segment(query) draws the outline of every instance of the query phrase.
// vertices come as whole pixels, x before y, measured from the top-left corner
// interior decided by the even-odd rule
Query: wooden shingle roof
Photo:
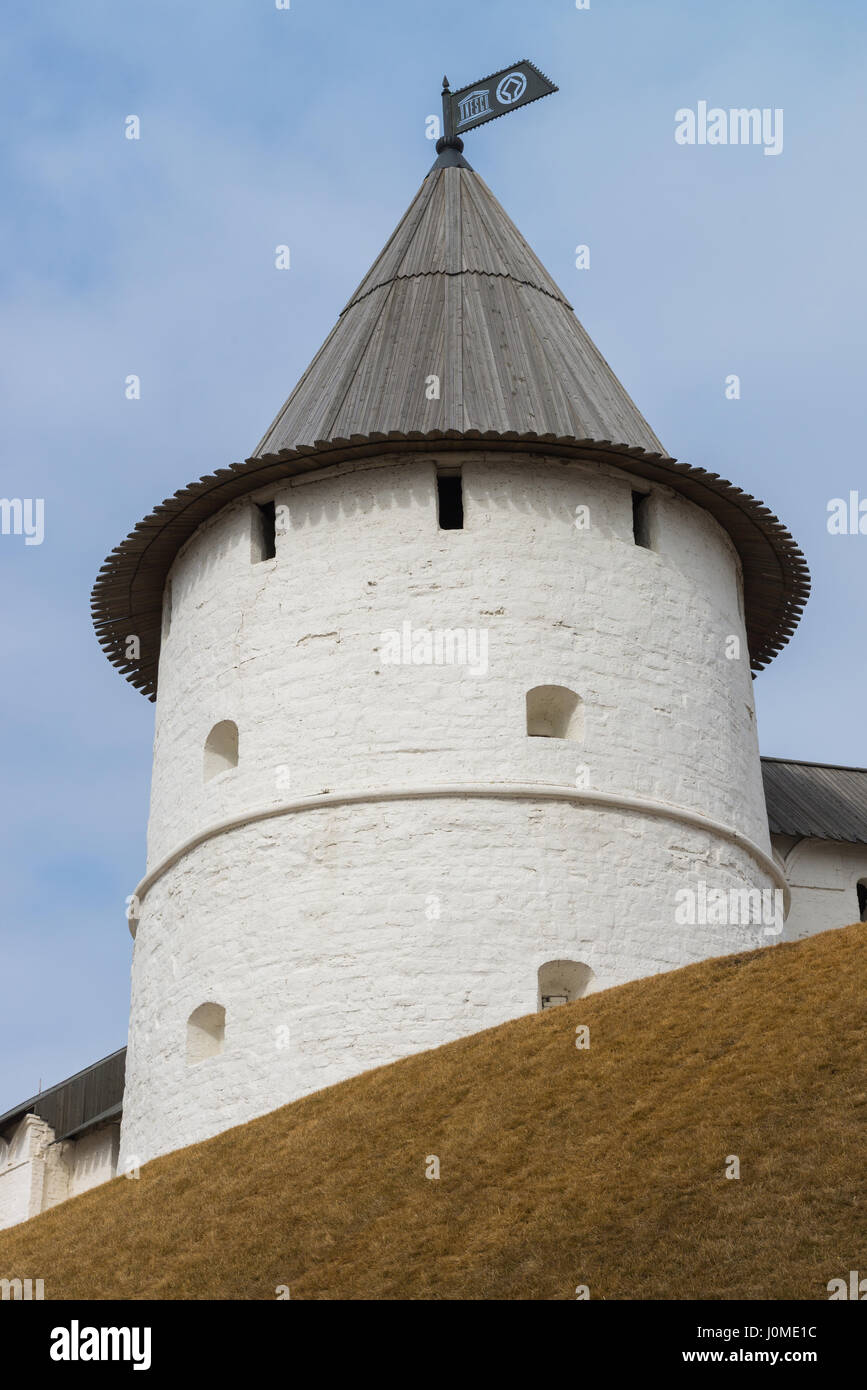
[[[93,589],[93,615],[98,638],[108,657],[145,694],[155,699],[163,585],[176,553],[202,522],[231,500],[298,473],[372,455],[474,448],[519,450],[531,459],[539,454],[613,464],[647,481],[663,483],[709,511],[729,533],[743,562],[747,634],[753,670],[765,667],[793,633],[810,588],[805,558],[786,529],[765,506],[719,476],[671,459],[581,325],[566,299],[479,175],[449,151],[434,166],[386,246],[345,307],[331,333],[249,458],[192,483],[154,510],[107,559]],[[140,638],[140,657],[126,657],[127,639],[132,633]],[[428,399],[427,380],[440,377],[439,398]]]
[[[444,167],[431,171],[385,248],[347,304],[334,329],[253,452],[258,457],[317,440],[387,431],[469,430],[544,434],[612,441],[663,454],[663,447],[575,316],[573,309],[479,175],[469,168]],[[424,381],[433,374],[440,378],[440,399],[427,399]]]
[[[125,1081],[126,1046],[61,1082],[50,1087],[0,1115],[0,1135],[8,1135],[26,1114],[37,1114],[54,1129],[56,1141],[71,1137],[102,1121],[120,1119]]]
[[[775,833],[850,843],[867,844],[867,769],[852,767],[763,758],[762,768],[770,832]]]

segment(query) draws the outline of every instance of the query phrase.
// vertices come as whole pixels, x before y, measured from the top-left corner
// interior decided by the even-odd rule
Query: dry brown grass
[[[0,1276],[44,1277],[47,1298],[274,1299],[277,1285],[290,1285],[292,1299],[570,1299],[586,1283],[593,1299],[827,1298],[826,1281],[864,1267],[867,1092],[864,1026],[867,926],[857,925],[797,943],[697,964],[513,1022],[351,1080],[144,1167],[139,1182],[120,1178],[0,1236]],[[425,1179],[425,1158],[434,1153],[442,1162],[439,1182]],[[578,1023],[591,1026],[590,1051],[575,1049]],[[741,1180],[724,1178],[726,1157],[740,1156]]]

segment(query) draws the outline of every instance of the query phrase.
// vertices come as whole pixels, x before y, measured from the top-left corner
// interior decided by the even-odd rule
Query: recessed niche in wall
[[[223,1052],[225,1033],[225,1007],[209,1001],[201,1005],[190,1015],[187,1025],[186,1060],[188,1065],[192,1065]]]
[[[556,960],[544,963],[540,968],[538,974],[538,1007],[540,1011],[581,998],[588,992],[595,978],[594,972],[584,963],[567,960]]]
[[[238,763],[239,735],[237,726],[233,721],[225,720],[215,725],[211,730],[207,738],[204,749],[203,775],[205,783],[222,772],[236,767]]]
[[[583,704],[579,696],[573,691],[564,686],[537,686],[526,693],[526,719],[528,736],[580,741],[584,736]]]

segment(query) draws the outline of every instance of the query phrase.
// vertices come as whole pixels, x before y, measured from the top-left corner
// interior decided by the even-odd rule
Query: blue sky
[[[130,953],[123,903],[143,872],[154,709],[104,661],[89,624],[89,590],[102,559],[155,504],[194,478],[248,455],[402,214],[434,157],[424,119],[437,111],[443,72],[456,88],[526,55],[555,80],[560,93],[468,135],[466,152],[574,304],[579,317],[669,450],[761,496],[798,538],[814,574],[814,593],[794,642],[756,682],[763,753],[865,766],[865,536],[828,536],[827,501],[867,487],[864,462],[865,298],[863,135],[867,122],[864,0],[728,0],[592,0],[589,12],[566,0],[421,4],[419,0],[296,0],[283,12],[270,0],[78,0],[9,7],[0,39],[2,364],[3,496],[45,498],[45,543],[27,548],[21,536],[0,536],[2,594],[2,917],[0,921],[0,1111],[126,1042]],[[676,145],[675,111],[698,103],[784,109],[784,152],[771,158],[755,147]],[[274,270],[274,247],[291,245],[292,271]],[[141,376],[142,400],[124,399],[127,374]],[[591,270],[575,270],[574,247],[591,246]],[[725,400],[727,374],[741,376],[741,400]],[[128,114],[141,117],[141,140],[123,138]]]

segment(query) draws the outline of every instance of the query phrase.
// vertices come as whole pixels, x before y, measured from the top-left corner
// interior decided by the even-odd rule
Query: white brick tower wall
[[[649,490],[647,546],[636,544],[631,507],[635,479],[614,465],[476,449],[389,454],[302,475],[226,506],[195,532],[171,567],[160,663],[148,864],[137,930],[121,1161],[144,1160],[227,1128],[350,1075],[537,1009],[540,967],[556,960],[588,966],[592,990],[777,939],[757,926],[679,924],[676,894],[684,888],[773,889],[783,884],[770,859],[742,603],[740,560],[728,535],[709,514],[664,485]],[[392,663],[382,635],[407,625],[414,631],[464,630],[474,664]],[[581,698],[578,739],[527,735],[526,693],[539,686],[563,686]],[[225,1009],[225,1031],[209,1055],[187,1059],[188,1019],[204,1003]],[[437,520],[437,464],[462,471],[464,528],[442,531]],[[224,720],[238,725],[238,764],[204,780],[204,746],[210,730]],[[276,556],[258,560],[258,501],[277,502]]]

